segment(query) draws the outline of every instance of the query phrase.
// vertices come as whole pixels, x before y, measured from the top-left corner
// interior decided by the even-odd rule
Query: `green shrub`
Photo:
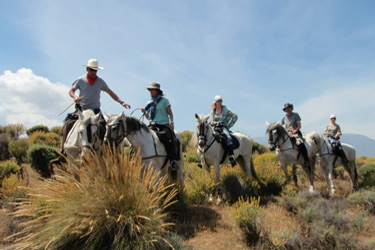
[[[63,126],[54,126],[56,127],[52,127],[50,130],[51,133],[54,133],[60,136],[61,135],[62,127]]]
[[[141,156],[130,158],[122,152],[112,152],[107,148],[103,150],[103,156],[99,156],[93,153],[84,163],[77,167],[72,164],[64,165],[68,172],[62,172],[53,179],[41,180],[25,190],[31,195],[19,203],[14,216],[27,219],[24,223],[19,223],[23,228],[21,232],[10,238],[16,242],[11,246],[17,249],[25,249],[31,248],[59,250],[76,249],[100,249],[104,250],[117,249],[172,249],[178,238],[170,243],[167,238],[171,224],[167,222],[167,215],[165,211],[172,203],[177,191],[166,185],[166,178],[161,178],[150,169],[143,169]]]
[[[16,162],[11,160],[6,160],[8,161],[0,162],[0,181],[12,174],[15,174],[20,172],[21,168]]]
[[[267,146],[261,144],[257,142],[253,141],[253,152],[257,152],[259,156],[260,155],[268,152],[270,152]]]
[[[259,239],[260,235],[260,231],[257,226],[257,220],[259,212],[259,205],[260,197],[258,198],[253,198],[244,200],[242,197],[240,200],[232,205],[236,222],[240,228],[244,231],[247,244],[250,245],[255,245]]]
[[[369,212],[373,214],[375,214],[375,191],[371,190],[364,190],[362,191],[356,192],[351,194],[348,196],[348,200],[350,203],[359,205],[363,207]]]
[[[31,167],[39,173],[42,177],[47,178],[51,177],[52,173],[52,171],[49,166],[49,162],[53,159],[57,158],[59,155],[58,151],[55,148],[44,145],[38,144],[36,144],[31,146],[27,153],[27,157]]]
[[[10,158],[10,154],[8,149],[10,141],[10,138],[8,134],[2,133],[4,134],[0,134],[0,161],[4,161],[9,159]]]
[[[18,164],[20,164],[26,162],[27,158],[27,151],[29,148],[30,144],[28,140],[26,139],[21,139],[11,143],[9,146],[9,151],[12,156],[16,158]]]
[[[189,163],[195,162],[196,163],[200,162],[200,159],[198,155],[197,150],[196,148],[186,147],[184,154],[185,161]]]
[[[60,146],[60,136],[55,133],[51,133],[51,132],[46,133],[41,131],[37,131],[30,135],[29,140],[31,144],[41,144],[46,145],[52,147],[59,148]]]
[[[185,150],[189,143],[192,137],[193,132],[187,130],[185,131],[184,131],[180,133],[179,134],[181,139],[182,149],[184,153],[185,151]]]
[[[47,126],[42,125],[39,125],[35,126],[31,128],[26,130],[26,134],[29,136],[35,132],[37,131],[41,131],[46,133],[50,131],[49,130]]]
[[[375,185],[375,163],[368,163],[370,164],[365,164],[358,169],[359,180],[359,186],[363,188],[374,187]]]

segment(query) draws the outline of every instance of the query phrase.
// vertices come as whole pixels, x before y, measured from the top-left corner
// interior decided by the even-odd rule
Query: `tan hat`
[[[95,70],[99,70],[104,69],[103,67],[99,67],[98,65],[98,61],[95,59],[89,59],[88,64],[86,65],[81,65]]]
[[[152,90],[153,89],[160,90],[158,91],[163,92],[160,88],[160,84],[156,82],[152,82],[149,87],[147,87],[148,90]]]

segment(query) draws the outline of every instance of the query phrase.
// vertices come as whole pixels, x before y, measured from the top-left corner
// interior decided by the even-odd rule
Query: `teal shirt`
[[[169,101],[167,98],[163,97],[157,105],[156,108],[155,115],[154,119],[150,120],[150,122],[154,122],[157,124],[164,125],[169,124],[169,116],[167,110],[167,109],[170,105]]]

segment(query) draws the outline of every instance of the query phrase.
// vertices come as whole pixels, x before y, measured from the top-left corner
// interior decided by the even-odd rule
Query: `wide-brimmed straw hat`
[[[284,112],[287,108],[291,107],[292,111],[293,109],[293,104],[287,103],[285,103],[284,106],[283,110]]]
[[[147,87],[148,90],[152,90],[153,89],[161,91],[159,92],[163,92],[160,88],[160,84],[156,82],[152,82],[149,87]]]
[[[103,67],[99,67],[98,65],[98,61],[95,59],[90,59],[89,58],[88,63],[87,65],[81,65],[95,70],[99,70],[104,69]]]

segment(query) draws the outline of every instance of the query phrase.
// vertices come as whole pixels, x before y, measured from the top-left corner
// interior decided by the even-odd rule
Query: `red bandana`
[[[90,78],[88,74],[87,73],[87,78],[86,76],[88,83],[89,81],[89,84],[93,85],[98,78],[97,76],[94,78]]]

